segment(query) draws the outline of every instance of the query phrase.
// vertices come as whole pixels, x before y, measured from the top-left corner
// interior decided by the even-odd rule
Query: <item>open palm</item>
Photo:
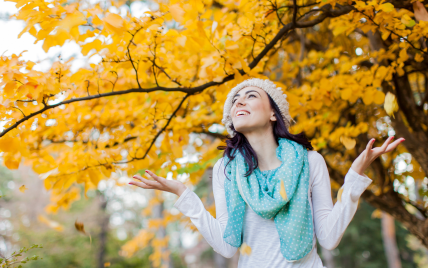
[[[145,171],[147,175],[154,179],[155,180],[150,180],[143,177],[139,175],[135,175],[132,177],[140,181],[139,182],[135,181],[133,181],[129,182],[130,185],[134,185],[145,189],[152,189],[164,191],[172,193],[177,195],[180,196],[182,192],[186,189],[185,185],[179,181],[175,180],[167,180],[164,178],[158,176],[152,172],[148,170]]]
[[[415,18],[419,21],[428,21],[428,13],[423,3],[419,2],[414,2],[413,5],[414,12]]]
[[[371,139],[367,145],[366,148],[355,160],[352,165],[351,168],[361,175],[364,173],[364,172],[373,161],[382,154],[390,152],[396,148],[399,144],[405,140],[404,138],[397,139],[397,140],[391,143],[394,137],[395,136],[390,136],[384,143],[381,147],[372,148],[375,141],[375,139]]]

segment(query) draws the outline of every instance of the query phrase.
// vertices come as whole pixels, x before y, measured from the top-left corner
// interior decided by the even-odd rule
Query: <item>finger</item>
[[[373,139],[370,140],[367,145],[366,148],[368,150],[372,149],[372,147],[375,141],[374,137]]]
[[[144,171],[151,177],[157,181],[162,184],[165,184],[167,180],[163,178],[158,176],[152,172],[148,170]]]
[[[393,140],[394,136],[392,136],[388,137],[388,138],[380,148],[384,153],[387,148],[390,142]]]
[[[389,152],[395,149],[398,145],[399,144],[404,141],[406,140],[403,138],[401,138],[397,140],[390,144],[387,148],[385,152]]]
[[[137,179],[146,184],[150,186],[157,187],[159,187],[160,186],[159,182],[150,180],[147,179],[138,175],[134,175],[133,178]]]
[[[132,181],[128,183],[128,184],[140,187],[146,189],[155,189],[155,188],[144,183],[142,182]]]
[[[419,2],[414,2],[413,5],[413,7],[415,11],[419,9]]]

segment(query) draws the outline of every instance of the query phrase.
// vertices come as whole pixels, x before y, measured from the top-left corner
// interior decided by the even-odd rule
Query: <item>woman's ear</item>
[[[276,121],[277,120],[274,112],[272,110],[270,120],[272,121]]]

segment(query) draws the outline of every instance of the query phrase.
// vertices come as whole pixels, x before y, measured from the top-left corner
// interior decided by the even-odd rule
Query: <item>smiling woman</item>
[[[382,147],[372,148],[375,139],[370,140],[365,149],[354,162],[345,177],[345,182],[339,192],[338,201],[333,207],[329,174],[323,156],[314,150],[303,132],[296,135],[290,134],[288,130],[292,122],[285,94],[272,81],[252,78],[242,82],[231,90],[225,103],[223,121],[229,133],[225,146],[218,149],[224,150],[223,156],[213,167],[213,186],[216,208],[216,218],[212,217],[196,194],[177,180],[167,180],[157,176],[150,171],[146,171],[155,181],[148,180],[138,175],[133,177],[141,181],[130,183],[146,189],[155,189],[176,193],[179,197],[174,206],[190,219],[215,251],[228,258],[232,257],[240,247],[241,251],[238,267],[313,267],[320,268],[324,267],[316,249],[316,240],[326,249],[334,249],[339,243],[347,227],[355,214],[360,196],[372,181],[363,173],[371,163],[382,154],[393,150],[404,138],[391,143],[393,137],[388,138]]]

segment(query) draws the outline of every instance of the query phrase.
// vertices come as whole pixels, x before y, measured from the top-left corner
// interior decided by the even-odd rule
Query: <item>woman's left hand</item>
[[[376,158],[385,153],[390,152],[395,149],[398,145],[406,139],[401,138],[391,143],[389,143],[393,140],[394,136],[390,136],[384,143],[381,147],[377,147],[373,148],[372,147],[376,139],[371,139],[367,145],[366,149],[355,159],[351,167],[355,171],[361,175],[363,175],[365,171]]]

